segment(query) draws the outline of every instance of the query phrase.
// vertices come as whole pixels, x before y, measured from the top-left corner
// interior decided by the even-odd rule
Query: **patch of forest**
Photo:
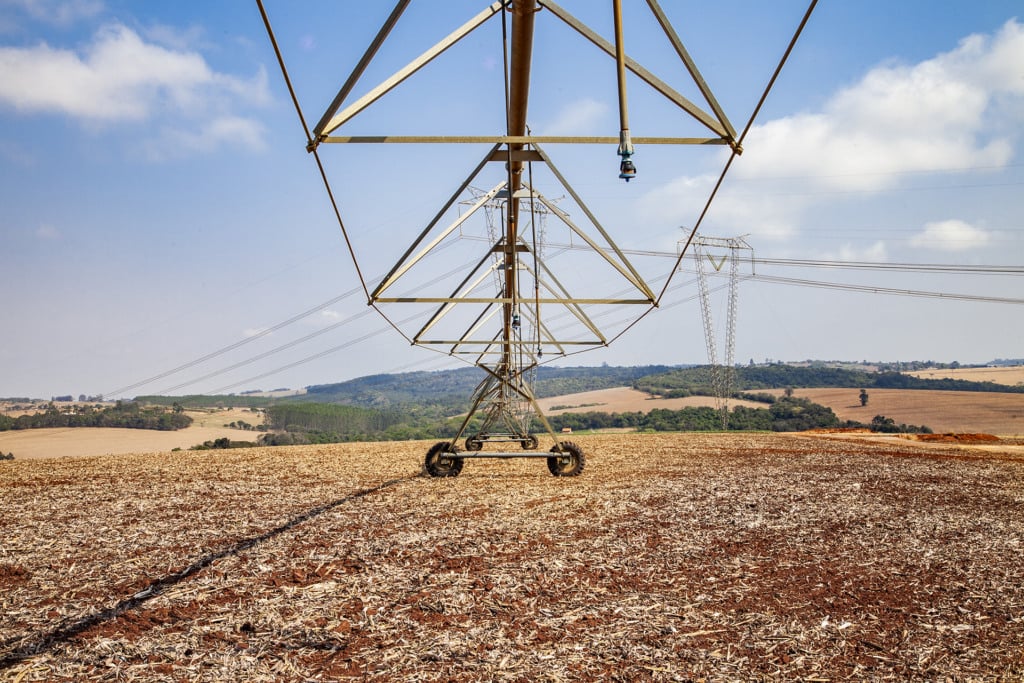
[[[240,395],[139,396],[134,400],[148,404],[171,406],[177,403],[187,408],[247,407],[254,408],[303,403],[333,403],[371,408],[405,410],[418,405],[439,415],[456,413],[466,409],[473,391],[487,374],[476,366],[451,370],[370,375],[338,383],[306,386],[307,393],[293,396],[271,397]],[[537,369],[533,385],[537,398],[630,385],[642,377],[672,370],[670,365],[631,367],[605,366],[554,367],[546,365]]]
[[[1024,393],[1024,387],[1013,387],[988,381],[981,382],[958,379],[924,379],[896,372],[873,372],[831,367],[776,365],[742,366],[734,368],[734,387],[736,391],[746,392],[769,389],[802,388],[841,388],[938,390],[980,392]],[[636,389],[667,398],[678,398],[694,395],[714,395],[710,366],[699,366],[690,368],[680,368],[639,378],[631,385]]]
[[[307,403],[275,406],[266,409],[267,427],[271,430],[259,437],[260,445],[284,445],[357,441],[389,441],[393,440],[453,438],[461,420],[424,413],[340,405]],[[827,428],[864,428],[882,432],[932,432],[927,426],[897,425],[892,419],[877,415],[869,425],[851,421],[841,422],[830,408],[803,398],[781,396],[766,408],[733,407],[729,414],[728,431],[802,431]],[[717,409],[709,407],[688,407],[677,410],[656,409],[647,413],[639,412],[606,413],[602,412],[567,413],[549,417],[548,421],[557,433],[567,428],[573,431],[627,428],[642,431],[721,431],[722,415]],[[477,414],[464,432],[463,437],[477,433],[482,415]],[[543,425],[535,417],[531,429],[531,433],[544,434]],[[225,438],[223,447],[231,447]]]
[[[276,403],[284,399],[267,397],[243,395],[226,395],[212,394],[206,395],[168,396],[156,395],[142,395],[134,397],[134,401],[144,404],[171,407],[178,405],[188,409],[203,409],[235,407],[240,408],[262,408]]]
[[[111,427],[168,431],[183,429],[192,424],[192,418],[182,412],[181,407],[168,409],[160,406],[143,406],[136,402],[126,401],[119,401],[112,406],[78,405],[60,407],[52,403],[48,404],[46,410],[32,414],[26,414],[13,418],[0,414],[0,431],[42,428]]]
[[[487,374],[474,366],[454,370],[375,375],[358,378],[340,383],[309,386],[304,396],[288,399],[350,404],[376,408],[405,406],[412,404],[443,404],[461,411],[465,408],[473,391]],[[541,366],[537,369],[533,384],[534,393],[538,398],[631,385],[636,381],[649,375],[661,374],[671,370],[671,366],[644,366],[632,367],[610,366],[590,367],[586,366],[570,367]]]

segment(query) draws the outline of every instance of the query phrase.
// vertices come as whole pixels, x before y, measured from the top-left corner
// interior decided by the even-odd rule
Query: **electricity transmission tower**
[[[749,260],[753,263],[753,249],[742,237],[720,238],[695,235],[692,244],[697,275],[705,339],[717,408],[720,412],[723,431],[728,429],[728,402],[733,392],[735,368],[734,364],[736,319],[738,307],[738,288],[740,276],[741,251],[750,250]],[[707,266],[710,264],[716,273],[720,273],[728,262],[727,307],[725,324],[724,363],[719,365],[713,321]]]

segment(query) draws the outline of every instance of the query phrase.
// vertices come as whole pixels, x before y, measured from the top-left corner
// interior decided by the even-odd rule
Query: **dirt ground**
[[[226,428],[227,424],[241,420],[255,426],[262,422],[262,417],[246,409],[233,409],[214,411],[187,411],[194,421],[192,426],[183,430],[167,431],[115,428],[64,428],[0,431],[0,451],[14,454],[17,460],[30,459],[167,451],[177,448],[187,449],[195,445],[225,437],[235,441],[256,441],[261,432]]]
[[[796,389],[794,395],[830,407],[840,419],[870,423],[874,416],[881,414],[903,424],[925,425],[939,432],[979,432],[1010,436],[1024,436],[1024,394],[882,389],[870,389],[868,406],[860,406],[859,388],[825,389]],[[677,409],[692,406],[714,406],[714,398],[697,396],[678,399],[656,399],[645,393],[626,387],[608,389],[541,399],[537,401],[548,414],[591,411],[618,412],[637,411],[648,412],[656,408]],[[732,400],[729,406],[765,407],[760,403]],[[769,390],[765,392],[781,396],[784,390]],[[569,406],[553,411],[552,406]]]
[[[920,446],[906,440],[800,435],[661,435],[575,436],[587,455],[587,468],[579,478],[552,478],[542,460],[471,460],[457,479],[432,479],[419,474],[428,443],[356,444],[117,456],[0,463],[0,681],[312,681],[316,680],[433,681],[625,681],[846,680],[1017,681],[1024,677],[1024,458],[1008,450],[980,451],[943,443]]]
[[[883,415],[894,420],[897,424],[926,425],[936,432],[955,432],[986,433],[1005,436],[1024,436],[1024,394],[918,390],[870,389],[868,406],[860,406],[858,388],[839,389],[795,389],[794,395],[830,407],[841,420],[853,420],[869,424],[875,415]],[[773,390],[774,394],[781,395],[783,391]]]
[[[568,412],[649,412],[655,409],[663,409],[678,410],[686,407],[715,406],[715,398],[708,396],[695,396],[671,399],[654,398],[650,394],[627,387],[612,388],[539,399],[538,403],[546,414],[555,415]],[[764,407],[765,404],[748,401],[730,401],[729,406],[744,405],[750,407]]]

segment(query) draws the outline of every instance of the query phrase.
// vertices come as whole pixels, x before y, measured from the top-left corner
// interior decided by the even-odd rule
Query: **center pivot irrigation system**
[[[743,140],[815,6],[812,0],[745,128],[738,136],[658,1],[645,2],[679,60],[677,72],[685,71],[707,106],[699,106],[626,54],[621,0],[606,0],[614,19],[614,40],[609,41],[560,6],[548,0],[502,0],[494,2],[396,72],[350,103],[348,99],[412,0],[399,0],[314,128],[308,127],[262,0],[256,1],[306,136],[306,148],[315,160],[368,301],[409,343],[438,351],[476,365],[485,373],[453,438],[433,444],[425,456],[426,472],[435,477],[458,476],[468,458],[544,458],[554,476],[578,476],[585,467],[585,453],[575,442],[560,441],[538,405],[532,383],[539,364],[609,344],[657,307],[734,159],[741,153]],[[675,263],[657,294],[555,164],[545,147],[549,145],[617,145],[620,178],[627,182],[635,177],[634,146],[723,145],[732,151]],[[375,144],[489,145],[488,149],[381,280],[367,283],[319,151],[324,143],[342,147]],[[341,129],[443,53],[492,19],[500,21],[504,84],[504,129],[487,136],[343,135]],[[609,68],[616,68],[619,124],[618,137],[536,136],[527,125],[535,29],[539,21],[562,22],[611,58]],[[683,112],[683,118],[705,130],[704,137],[630,137],[626,85],[628,71]],[[555,267],[545,249],[544,225],[550,217],[590,255],[581,269],[604,285],[614,283],[613,294],[594,295],[592,284],[570,282],[573,271]],[[458,238],[467,220],[485,213],[491,226],[483,249],[464,259],[431,259]],[[572,213],[534,186],[535,170],[571,199]],[[599,321],[606,310],[631,309],[626,327],[612,331]],[[438,262],[450,267],[452,260],[466,264],[455,278],[437,277]],[[420,311],[395,323],[386,312],[395,304]],[[540,441],[531,429],[539,424],[554,443],[548,451],[538,451]],[[492,169],[501,169],[500,180],[480,191],[475,185]],[[520,450],[500,450],[516,443]]]

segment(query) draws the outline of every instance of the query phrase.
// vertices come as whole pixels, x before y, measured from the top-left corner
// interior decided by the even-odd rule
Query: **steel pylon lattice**
[[[735,341],[741,251],[750,250],[752,259],[752,248],[742,237],[720,238],[696,235],[692,241],[706,346],[716,404],[721,416],[723,430],[728,430],[729,400],[733,393],[735,370]],[[728,274],[725,341],[724,346],[724,362],[719,365],[708,278],[707,265],[711,265],[716,272],[720,272],[727,261],[729,265]]]

